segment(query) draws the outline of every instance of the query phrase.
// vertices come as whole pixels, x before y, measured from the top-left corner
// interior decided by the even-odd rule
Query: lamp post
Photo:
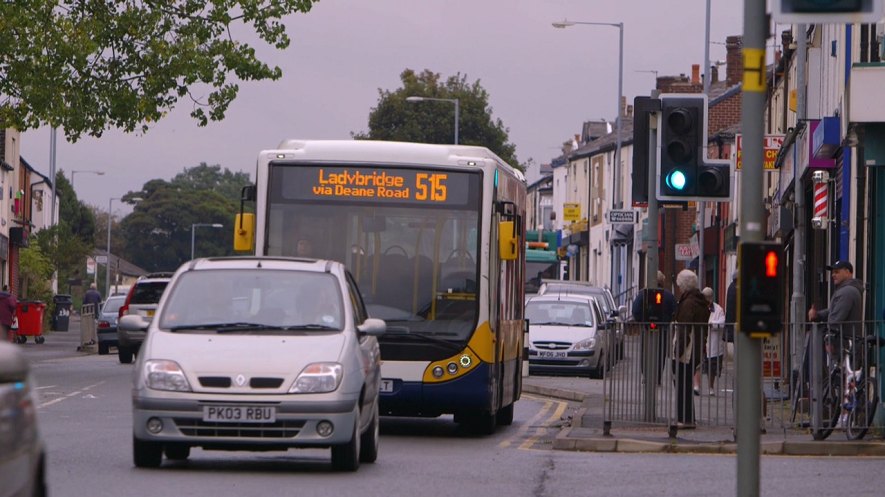
[[[575,25],[606,26],[619,28],[619,56],[618,87],[616,121],[616,144],[612,183],[613,187],[612,208],[616,209],[621,207],[620,177],[621,173],[621,150],[622,144],[621,137],[622,121],[621,104],[623,96],[623,65],[624,57],[623,40],[624,26],[623,22],[616,23],[573,21],[564,20],[552,23],[553,27],[563,29]],[[619,274],[624,273],[620,269],[620,248],[613,249],[616,257],[612,279],[615,296],[620,302],[620,287]],[[588,270],[589,268],[589,254],[588,256]],[[590,197],[588,193],[588,203]]]
[[[75,174],[78,173],[90,173],[98,175],[104,175],[105,173],[104,171],[96,170],[72,170],[71,173],[71,185],[72,191],[74,188],[74,182]]]
[[[425,101],[442,101],[454,103],[454,143],[455,145],[459,144],[459,99],[440,98],[430,97],[410,96],[406,98],[407,102],[413,103]]]
[[[191,260],[193,260],[195,255],[195,227],[204,227],[221,228],[224,226],[219,223],[194,223],[191,227]]]

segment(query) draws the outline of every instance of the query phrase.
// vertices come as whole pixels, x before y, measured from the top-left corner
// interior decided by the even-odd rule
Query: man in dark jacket
[[[661,289],[662,299],[662,314],[660,322],[656,323],[657,328],[653,330],[649,329],[648,333],[656,334],[658,340],[656,361],[657,365],[657,384],[660,385],[664,365],[668,356],[668,349],[669,325],[676,308],[676,300],[674,295],[665,288],[666,278],[662,271],[657,271],[657,289]],[[632,302],[632,315],[635,323],[645,323],[649,321],[645,313],[645,297],[647,292],[641,290]],[[645,339],[640,342],[641,348],[641,356],[645,357],[645,347],[648,342],[650,348],[654,348],[654,344]],[[645,374],[645,360],[641,364],[643,368],[643,374]]]
[[[732,280],[727,289],[726,296],[726,303],[725,314],[726,328],[725,333],[726,342],[730,343],[734,343],[734,333],[737,319],[736,284],[738,273],[736,270],[732,276]]]
[[[676,280],[678,296],[677,306],[673,321],[674,325],[673,355],[676,371],[677,411],[677,426],[686,429],[695,427],[695,419],[693,409],[693,376],[695,368],[703,358],[703,345],[702,338],[710,316],[710,305],[698,287],[698,277],[693,271],[685,269],[679,273]]]
[[[863,315],[862,310],[862,294],[864,287],[861,281],[853,277],[853,267],[850,262],[840,260],[825,268],[830,271],[834,286],[834,290],[831,296],[828,308],[818,310],[813,303],[808,312],[808,321],[827,321],[828,332],[840,334],[844,338],[855,338],[861,335]],[[837,349],[841,351],[841,340],[835,344]],[[840,355],[834,359],[841,360]]]
[[[8,292],[8,288],[5,284],[0,292],[0,335],[10,342],[14,342],[15,338],[13,332],[12,327],[16,314],[17,300],[12,294]]]

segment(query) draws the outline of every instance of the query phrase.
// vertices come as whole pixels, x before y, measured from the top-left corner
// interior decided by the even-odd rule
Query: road
[[[77,337],[55,332],[44,345],[25,344],[40,389],[39,418],[48,449],[48,473],[50,496],[227,496],[304,495],[314,497],[367,496],[471,495],[478,493],[528,497],[634,495],[735,495],[735,457],[710,455],[606,454],[553,451],[549,448],[563,418],[571,414],[576,405],[553,399],[526,396],[516,405],[514,425],[486,438],[464,434],[447,416],[437,419],[383,419],[380,456],[376,464],[362,466],[356,474],[331,472],[328,450],[291,450],[285,453],[209,452],[196,449],[186,463],[165,462],[160,470],[139,470],[132,466],[130,392],[132,365],[120,365],[115,357],[76,353]],[[821,458],[763,457],[761,495],[796,496],[839,494],[858,496],[876,495],[885,482],[880,458]]]

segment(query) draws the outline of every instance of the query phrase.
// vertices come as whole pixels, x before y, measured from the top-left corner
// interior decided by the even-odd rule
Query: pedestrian
[[[737,294],[736,283],[738,276],[737,268],[732,275],[731,282],[727,288],[726,295],[725,318],[725,341],[729,344],[733,344],[735,339],[734,336],[737,318]]]
[[[710,307],[710,315],[708,323],[705,347],[705,354],[701,368],[696,369],[693,383],[695,395],[701,395],[700,387],[702,374],[707,374],[710,397],[715,395],[715,381],[720,375],[723,363],[725,351],[724,328],[726,319],[724,310],[713,298],[713,290],[709,287],[705,287],[702,292]]]
[[[101,294],[97,291],[95,282],[93,282],[85,293],[83,301],[83,306],[81,309],[81,314],[90,313],[93,315],[97,315],[99,307],[102,301]],[[86,305],[91,305],[91,308],[87,308]]]
[[[847,261],[839,260],[825,268],[830,271],[834,285],[834,289],[830,299],[829,306],[825,309],[817,309],[813,303],[808,312],[808,321],[826,321],[829,333],[841,335],[834,345],[837,351],[841,351],[842,339],[852,339],[860,335],[863,317],[862,310],[862,301],[863,283],[853,277],[853,265]],[[836,361],[841,361],[841,354],[837,352],[835,357]]]
[[[673,322],[673,351],[677,396],[677,427],[686,429],[695,428],[692,381],[695,368],[702,357],[702,331],[707,325],[710,314],[710,308],[706,299],[698,288],[698,276],[687,268],[679,273],[676,280],[678,299]]]
[[[297,241],[296,248],[296,257],[313,257],[313,245],[311,241],[307,239],[301,239]]]
[[[15,333],[13,329],[13,324],[16,317],[16,310],[18,302],[13,294],[9,293],[7,285],[3,285],[0,295],[0,336],[5,337],[7,341],[14,343],[15,339]]]
[[[662,291],[662,305],[663,309],[660,322],[656,322],[654,330],[649,327],[648,333],[656,334],[657,342],[657,353],[656,357],[657,373],[657,384],[660,385],[664,366],[668,356],[668,351],[670,324],[676,308],[676,299],[672,292],[665,288],[666,278],[663,272],[658,271],[656,276],[657,288],[652,290]],[[645,297],[648,292],[642,291],[634,298],[631,309],[633,320],[646,326],[648,320],[645,314]],[[645,356],[645,347],[647,340],[641,340],[641,357]],[[642,364],[644,369],[645,360]]]

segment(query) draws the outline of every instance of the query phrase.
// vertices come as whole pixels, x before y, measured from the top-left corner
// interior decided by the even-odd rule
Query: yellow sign
[[[784,135],[765,135],[763,142],[763,170],[775,170],[776,160],[785,139]],[[742,142],[742,134],[736,134],[736,170],[741,170],[743,157]]]
[[[565,203],[563,206],[563,215],[564,221],[574,222],[579,220],[581,217],[580,204],[576,203]]]
[[[744,64],[743,91],[748,92],[766,92],[766,86],[765,49],[743,47]]]

